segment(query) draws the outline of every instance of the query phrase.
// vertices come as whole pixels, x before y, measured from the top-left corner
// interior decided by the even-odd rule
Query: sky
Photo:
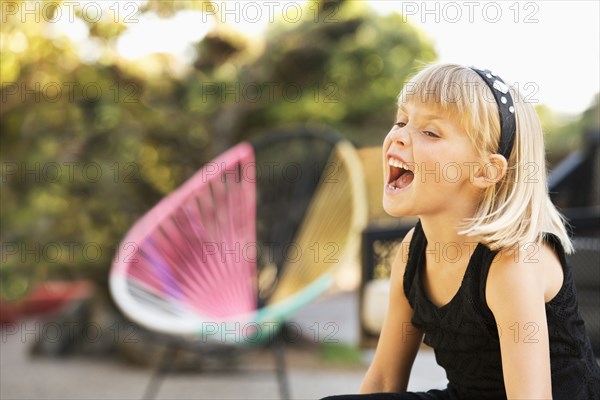
[[[434,41],[439,61],[486,67],[514,85],[519,84],[519,89],[532,100],[539,100],[557,111],[568,113],[578,113],[589,107],[600,86],[600,10],[598,1],[551,1],[445,2],[428,2],[424,8],[421,2],[371,1],[378,12],[384,13],[404,10],[408,20],[421,28]]]
[[[433,42],[440,62],[453,62],[490,69],[519,89],[529,101],[542,103],[561,113],[574,114],[582,112],[592,103],[594,96],[600,89],[600,1],[426,1],[350,0],[355,1],[367,1],[380,15],[398,11],[411,23],[419,27]],[[153,52],[170,52],[186,63],[195,58],[191,46],[214,27],[216,17],[244,34],[254,36],[262,34],[274,19],[282,17],[294,23],[299,8],[306,6],[306,0],[254,1],[214,1],[214,9],[206,8],[204,14],[198,11],[184,11],[169,19],[161,18],[152,13],[140,14],[134,12],[143,1],[120,3],[119,13],[121,19],[129,17],[128,30],[118,39],[117,50],[126,59],[137,59]],[[81,47],[81,57],[90,62],[94,61],[101,49],[89,42],[85,28],[74,22],[58,24],[73,39],[88,43]],[[101,3],[114,6],[105,13],[114,16],[117,11],[113,2]],[[320,19],[336,15],[318,15]]]

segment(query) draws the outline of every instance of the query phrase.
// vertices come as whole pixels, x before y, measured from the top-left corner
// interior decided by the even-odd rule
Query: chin
[[[408,208],[396,202],[388,200],[384,197],[383,202],[383,208],[385,212],[389,215],[393,217],[399,217],[417,215],[410,212]]]

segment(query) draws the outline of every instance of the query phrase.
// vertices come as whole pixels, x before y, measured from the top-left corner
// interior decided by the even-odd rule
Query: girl
[[[542,129],[534,109],[514,88],[510,88],[493,72],[457,65],[433,65],[423,70],[407,83],[399,97],[396,121],[384,142],[384,208],[391,216],[418,215],[419,221],[403,240],[392,267],[390,304],[374,358],[360,389],[363,395],[335,396],[327,399],[530,399],[583,400],[600,399],[600,372],[578,311],[573,279],[564,255],[573,251],[563,220],[549,199],[546,178]],[[445,369],[449,383],[447,388],[423,393],[406,393],[413,361],[422,340],[434,348],[437,362]]]

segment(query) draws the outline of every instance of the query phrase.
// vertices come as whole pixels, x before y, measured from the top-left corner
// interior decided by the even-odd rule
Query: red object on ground
[[[68,303],[73,301],[91,297],[94,292],[94,282],[87,280],[77,280],[73,281],[48,281],[37,284],[24,298],[17,301],[6,301],[0,300],[0,323],[10,323],[15,321],[21,317],[35,315],[50,313],[58,310]]]
[[[15,302],[11,302],[0,300],[0,324],[6,324],[13,323],[17,321],[20,315],[20,304]]]

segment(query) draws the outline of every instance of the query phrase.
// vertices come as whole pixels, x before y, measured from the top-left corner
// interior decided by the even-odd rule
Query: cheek
[[[384,151],[388,151],[387,150],[390,146],[392,141],[391,138],[392,131],[390,130],[386,136],[385,137],[383,143],[383,147]]]
[[[460,182],[463,182],[465,178],[465,174],[462,167],[459,163],[455,162],[451,162],[442,166],[441,176],[444,181],[449,184],[456,184]]]
[[[463,167],[461,163],[455,159],[449,156],[448,152],[442,152],[438,153],[431,151],[426,153],[422,153],[418,159],[417,166],[419,174],[419,181],[431,185],[435,185],[436,187],[448,185],[454,185],[464,180],[464,176]]]
[[[439,188],[439,186],[460,186],[473,180],[474,167],[469,160],[462,161],[455,159],[448,159],[447,157],[437,158],[431,156],[427,159],[423,159],[417,164],[419,169],[419,181],[425,183],[432,184]]]
[[[386,155],[392,144],[391,136],[391,132],[389,133],[388,133],[384,139],[382,147],[381,156],[383,158],[381,158],[384,164],[384,171],[387,164],[387,160]]]

